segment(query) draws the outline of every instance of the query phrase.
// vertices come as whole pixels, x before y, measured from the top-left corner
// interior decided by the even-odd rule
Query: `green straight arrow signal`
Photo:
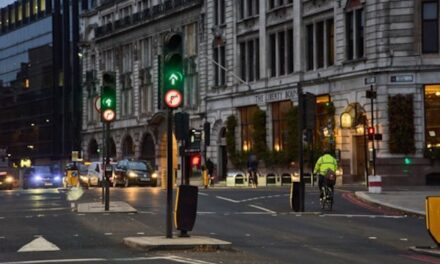
[[[170,75],[169,80],[171,84],[172,85],[174,86],[178,80],[180,78],[175,74],[174,73]]]
[[[107,98],[104,102],[107,106],[107,107],[111,107],[112,105],[112,99],[111,98]]]

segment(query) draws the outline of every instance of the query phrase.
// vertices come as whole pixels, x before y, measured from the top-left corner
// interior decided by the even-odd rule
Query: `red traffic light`
[[[368,134],[371,135],[375,134],[375,128],[373,127],[368,127]]]
[[[194,167],[199,167],[201,163],[201,158],[200,154],[193,154],[191,157],[191,166]]]

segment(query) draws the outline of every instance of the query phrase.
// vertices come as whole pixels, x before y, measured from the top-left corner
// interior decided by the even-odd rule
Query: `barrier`
[[[433,239],[437,244],[439,247],[440,245],[440,196],[428,196],[425,201],[426,209],[426,225],[428,232]]]
[[[247,176],[242,172],[238,171],[229,171],[227,174],[226,182],[226,186],[228,187],[243,186],[247,186],[248,184]]]
[[[371,193],[381,193],[382,191],[382,180],[381,176],[374,175],[370,175],[369,177],[368,175],[368,191]]]
[[[281,185],[289,184],[289,186],[292,182],[292,174],[288,173],[283,173],[281,176]]]

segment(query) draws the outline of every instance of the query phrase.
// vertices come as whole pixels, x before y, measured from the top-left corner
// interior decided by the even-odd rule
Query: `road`
[[[292,213],[289,204],[289,189],[285,187],[228,189],[224,188],[199,189],[198,214],[195,227],[191,234],[207,236],[232,242],[232,250],[210,251],[164,251],[144,252],[126,247],[122,242],[123,237],[165,235],[166,191],[159,188],[111,188],[111,200],[125,201],[137,209],[139,213],[119,214],[83,214],[73,211],[64,192],[54,189],[0,191],[0,263],[62,263],[109,263],[124,263],[128,262],[145,263],[197,263],[201,264],[240,263],[246,264],[275,263],[440,263],[440,259],[410,252],[407,247],[418,245],[426,246],[434,245],[425,228],[424,218],[382,208],[357,200],[350,190],[337,190],[334,210],[330,212],[323,211],[319,208],[317,190],[310,188],[306,189],[306,213]],[[24,246],[38,238],[41,246],[51,246],[53,251],[35,252],[22,252]],[[101,189],[87,190],[78,202],[100,201]]]

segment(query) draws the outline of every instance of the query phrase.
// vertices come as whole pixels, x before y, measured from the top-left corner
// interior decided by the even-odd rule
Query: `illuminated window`
[[[40,0],[40,11],[43,12],[46,10],[46,0]]]
[[[10,11],[10,22],[12,25],[15,24],[15,20],[16,16],[15,10],[13,7]]]
[[[435,147],[440,147],[440,115],[438,114],[440,111],[440,85],[426,85],[425,88],[425,143],[428,148]]]
[[[22,10],[24,9],[22,9],[23,7],[21,3],[18,5],[18,12],[17,21],[19,21],[19,23],[22,19],[23,15]]]
[[[257,106],[248,106],[250,107],[246,107],[240,108],[241,128],[242,150],[244,151],[248,151],[252,150],[253,142],[252,143],[253,127],[252,120],[255,113],[257,112],[258,108]]]
[[[30,83],[29,79],[24,79],[23,84],[24,84],[24,88],[26,89],[30,88]]]
[[[32,15],[36,15],[38,12],[38,1],[33,1],[32,14]]]
[[[288,134],[287,125],[287,113],[291,110],[293,106],[291,101],[284,101],[280,102],[272,103],[272,112],[273,134],[273,150],[280,151],[286,148]]]
[[[27,0],[25,4],[25,18],[29,18],[30,16],[30,2],[31,1]]]

